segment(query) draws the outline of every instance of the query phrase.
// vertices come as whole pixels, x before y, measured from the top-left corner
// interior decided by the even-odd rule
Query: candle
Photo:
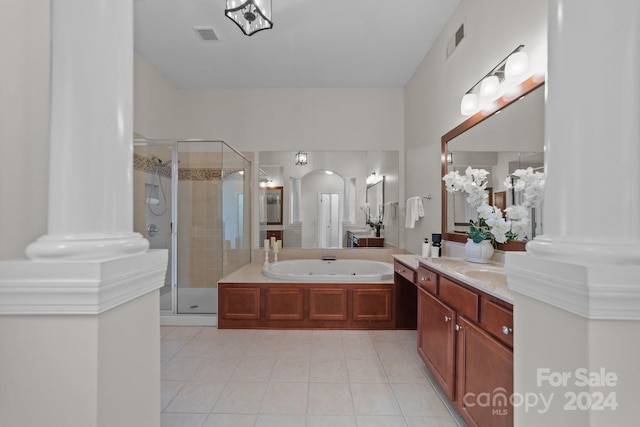
[[[265,239],[264,242],[264,248],[265,250],[269,250],[269,239]]]
[[[270,239],[271,246],[274,247],[275,245],[276,240],[275,236],[271,236]]]
[[[275,241],[273,247],[274,252],[277,253],[279,250],[279,246],[278,241]]]
[[[277,240],[277,244],[279,249],[282,249],[282,240]]]

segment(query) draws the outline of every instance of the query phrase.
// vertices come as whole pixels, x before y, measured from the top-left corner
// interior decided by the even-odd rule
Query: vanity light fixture
[[[453,163],[453,153],[451,152],[447,152],[447,164],[452,165]]]
[[[471,115],[478,111],[479,103],[478,94],[475,92],[479,85],[479,95],[486,100],[493,101],[498,94],[500,85],[505,80],[512,81],[524,75],[528,69],[528,58],[527,53],[523,51],[524,45],[520,45],[466,92],[462,99],[460,108],[461,114],[466,116]]]
[[[374,172],[372,172],[366,179],[365,181],[366,185],[374,185],[381,181],[382,179],[382,177],[376,176],[378,175]]]
[[[478,110],[478,96],[474,93],[468,92],[463,96],[461,104],[461,113],[464,115],[470,115]]]
[[[272,28],[273,26],[271,10],[271,0],[226,0],[226,4],[225,15],[238,25],[245,35],[250,36],[259,31]]]
[[[307,164],[307,153],[305,152],[299,151],[295,156],[295,165],[298,165],[303,166]]]

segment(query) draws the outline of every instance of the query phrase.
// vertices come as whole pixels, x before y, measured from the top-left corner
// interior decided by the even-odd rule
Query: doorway
[[[318,192],[318,248],[340,248],[341,242],[340,202],[340,193]]]

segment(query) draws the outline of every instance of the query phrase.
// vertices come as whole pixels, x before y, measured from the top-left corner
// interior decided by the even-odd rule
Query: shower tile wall
[[[212,288],[217,287],[217,281],[223,275],[222,223],[220,215],[221,209],[220,205],[221,201],[222,182],[219,177],[220,170],[206,170],[181,169],[178,184],[178,202],[179,206],[178,227],[178,283],[180,287],[207,287]]]

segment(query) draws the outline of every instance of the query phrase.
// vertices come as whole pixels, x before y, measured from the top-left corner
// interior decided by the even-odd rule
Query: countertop
[[[504,274],[504,266],[499,263],[493,262],[486,264],[481,264],[471,263],[462,258],[443,257],[437,258],[427,258],[412,254],[404,254],[400,255],[392,255],[395,259],[409,267],[416,269],[422,264],[439,272],[443,273],[479,290],[511,304],[513,304],[513,297],[507,286],[506,276]],[[490,269],[494,272],[499,273],[495,276],[502,276],[490,281],[481,280],[467,276],[459,271],[461,269],[473,270],[480,271]]]

